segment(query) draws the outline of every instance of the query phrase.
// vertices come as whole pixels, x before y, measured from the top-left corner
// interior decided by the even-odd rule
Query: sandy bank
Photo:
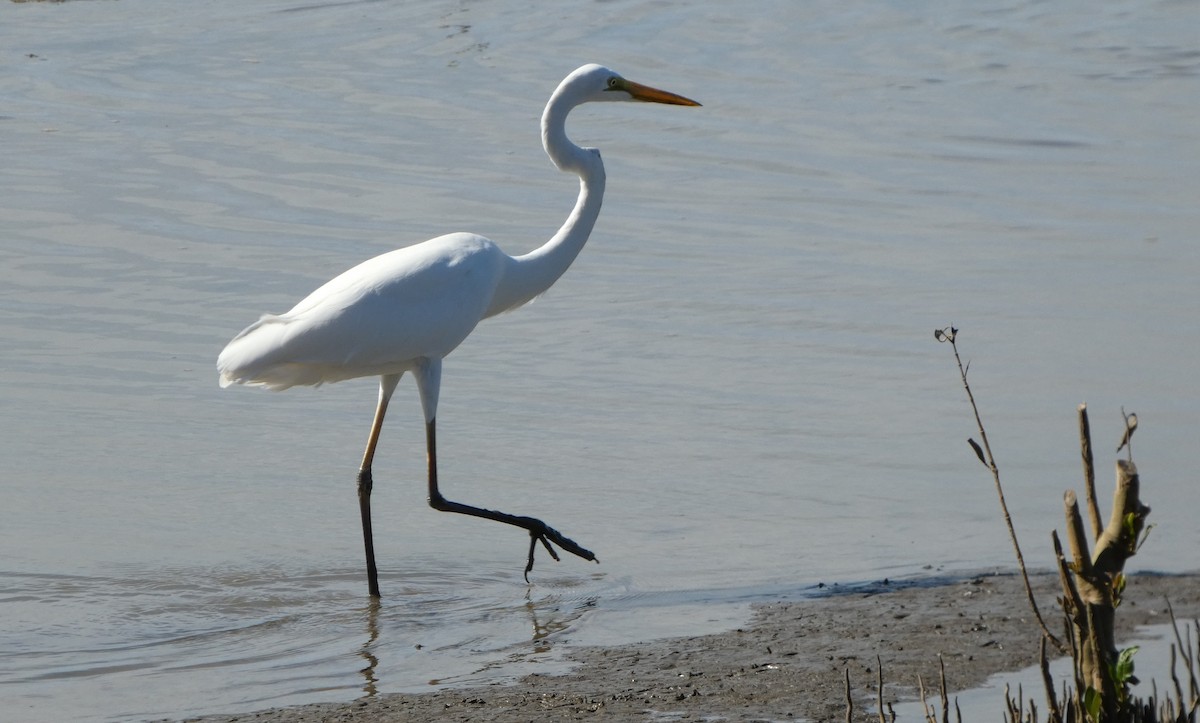
[[[992,674],[1036,663],[1038,636],[1018,575],[989,575],[954,581],[906,582],[851,589],[831,588],[825,597],[758,605],[748,625],[723,634],[646,642],[617,648],[583,648],[573,654],[580,666],[568,676],[528,676],[515,685],[379,696],[346,703],[314,705],[188,720],[256,722],[476,721],[631,720],[844,720],[844,671],[848,668],[856,691],[856,719],[868,720],[876,674],[876,655],[881,656],[888,701],[914,696],[918,673],[926,682],[937,681],[939,652],[946,662],[947,686],[952,692],[975,686]],[[1167,622],[1165,599],[1168,595],[1180,620],[1200,617],[1200,575],[1141,575],[1132,577],[1117,619],[1126,635],[1138,625]],[[1054,630],[1058,632],[1057,580],[1047,574],[1034,578],[1039,606]]]

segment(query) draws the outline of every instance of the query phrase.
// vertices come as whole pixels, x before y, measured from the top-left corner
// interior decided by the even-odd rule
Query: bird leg
[[[380,598],[377,569],[375,560],[370,505],[370,497],[373,485],[372,474],[370,468],[359,470],[357,484],[366,558],[369,591],[369,595],[375,598]]]
[[[590,561],[599,561],[593,553],[551,527],[541,520],[533,517],[513,515],[493,510],[485,509],[447,500],[442,496],[438,488],[436,454],[435,420],[431,420],[426,423],[427,445],[429,504],[436,510],[470,515],[521,527],[529,532],[531,539],[527,562],[524,572],[526,582],[534,564],[534,555],[538,541],[542,544],[556,562],[560,559],[552,544],[557,545],[564,550]]]
[[[378,599],[380,595],[377,570],[374,552],[370,498],[373,487],[372,462],[390,397],[399,378],[384,377],[381,383],[378,405],[357,479],[357,485],[366,559],[369,591],[370,596]]]

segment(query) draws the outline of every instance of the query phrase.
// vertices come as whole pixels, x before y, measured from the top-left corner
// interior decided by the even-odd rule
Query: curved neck
[[[563,274],[578,255],[588,239],[600,212],[605,186],[605,173],[599,150],[592,148],[580,148],[566,136],[565,123],[568,112],[581,102],[560,86],[546,106],[541,121],[544,150],[558,169],[578,175],[580,182],[580,191],[573,209],[560,229],[542,246],[524,255],[512,258],[496,291],[487,316],[518,307],[543,293]]]

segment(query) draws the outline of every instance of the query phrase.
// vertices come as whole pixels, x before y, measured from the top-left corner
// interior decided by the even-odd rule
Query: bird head
[[[640,101],[686,106],[701,106],[698,102],[677,94],[643,85],[626,79],[618,73],[601,65],[589,64],[579,68],[566,78],[560,87],[560,91],[569,90],[578,94],[579,102]]]

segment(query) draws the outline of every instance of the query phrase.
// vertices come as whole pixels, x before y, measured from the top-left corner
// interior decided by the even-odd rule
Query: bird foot
[[[551,543],[556,544],[564,550],[590,561],[599,562],[595,554],[560,533],[539,520],[534,520],[535,525],[529,528],[531,540],[527,563],[524,572],[524,576],[527,583],[529,582],[528,574],[533,569],[535,552],[538,542],[542,544],[553,559],[557,562],[561,560]]]

